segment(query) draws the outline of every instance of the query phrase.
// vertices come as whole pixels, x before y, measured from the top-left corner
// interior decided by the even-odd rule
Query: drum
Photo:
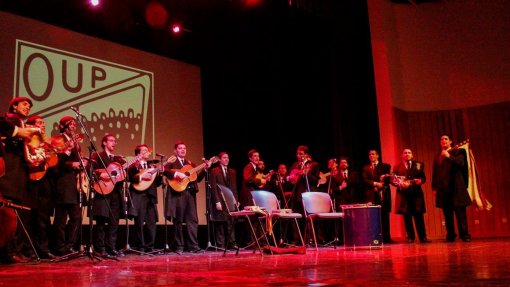
[[[344,241],[344,245],[346,249],[367,248],[382,248],[381,206],[377,206],[362,204],[357,204],[355,205],[341,205],[344,214],[343,227]]]

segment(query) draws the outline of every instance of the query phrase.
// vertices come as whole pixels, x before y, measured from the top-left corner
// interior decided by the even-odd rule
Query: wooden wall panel
[[[398,109],[394,109],[395,118],[399,132],[398,143],[399,155],[403,148],[408,147],[412,149],[416,160],[424,161],[427,181],[424,187],[427,209],[425,219],[428,235],[432,238],[444,238],[446,234],[443,223],[444,219],[441,210],[435,207],[435,197],[431,188],[433,156],[439,151],[439,137],[442,132],[451,134],[455,144],[468,138],[476,160],[482,191],[494,207],[490,211],[479,210],[473,206],[468,208],[468,216],[470,232],[474,237],[510,236],[510,230],[508,221],[510,217],[510,194],[509,190],[510,184],[510,101],[496,104],[466,109],[442,111],[418,112],[406,112]]]

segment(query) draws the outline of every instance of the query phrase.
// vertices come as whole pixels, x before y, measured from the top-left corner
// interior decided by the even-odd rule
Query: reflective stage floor
[[[318,250],[309,247],[304,254],[261,255],[247,250],[242,251],[236,256],[234,252],[228,252],[225,258],[223,252],[209,251],[203,254],[194,254],[186,253],[179,255],[172,253],[154,256],[143,256],[132,253],[116,261],[108,259],[95,263],[86,257],[56,263],[40,261],[24,264],[0,265],[0,286],[70,286],[74,287],[85,286],[236,286],[244,287],[255,286],[379,286],[383,287],[398,286],[510,286],[510,245],[509,238],[486,239],[475,239],[469,243],[459,241],[455,243],[447,243],[442,240],[436,240],[428,244],[412,243],[401,243],[386,245],[380,249],[366,250],[368,249],[348,250],[341,247],[334,249],[326,246]]]

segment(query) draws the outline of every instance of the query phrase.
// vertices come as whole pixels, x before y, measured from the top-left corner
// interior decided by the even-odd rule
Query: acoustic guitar
[[[151,176],[150,180],[141,180],[137,183],[132,183],[133,186],[135,190],[140,191],[140,192],[145,191],[151,186],[155,179],[158,173],[159,169],[160,168],[154,167],[149,167],[151,168],[143,169],[137,174],[134,176],[141,178],[146,175],[150,175]],[[176,161],[176,156],[172,154],[163,165],[165,165],[168,163],[172,163]]]
[[[102,195],[106,195],[112,192],[114,188],[116,183],[124,180],[126,174],[125,170],[134,163],[142,159],[143,156],[152,152],[150,150],[145,153],[141,153],[136,156],[122,165],[118,162],[114,162],[110,163],[106,169],[97,169],[93,171],[97,174],[98,179],[93,186],[95,191]]]
[[[168,183],[172,188],[175,192],[181,192],[185,190],[189,183],[197,180],[197,173],[204,169],[207,164],[203,163],[193,168],[191,165],[186,165],[179,169],[173,169],[170,171],[184,173],[187,177],[181,179],[177,178],[167,178]],[[208,160],[212,164],[220,160],[215,156],[211,158]]]
[[[275,172],[272,170],[270,170],[267,174],[259,173],[255,176],[255,180],[256,179],[260,180],[261,183],[258,186],[258,188],[263,188],[266,184],[267,182],[273,174]]]

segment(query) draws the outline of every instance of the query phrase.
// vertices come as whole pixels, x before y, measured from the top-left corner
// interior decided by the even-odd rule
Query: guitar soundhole
[[[113,177],[117,176],[117,171],[112,171],[111,174],[112,178]]]

